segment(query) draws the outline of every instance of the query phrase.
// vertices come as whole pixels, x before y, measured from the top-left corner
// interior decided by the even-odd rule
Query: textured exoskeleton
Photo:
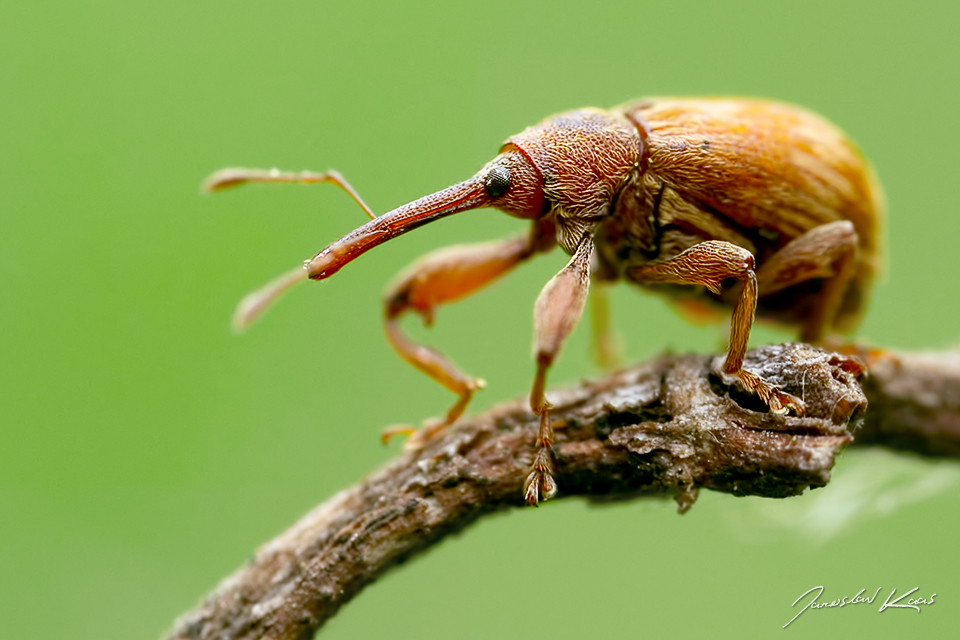
[[[507,140],[496,157],[470,179],[377,217],[324,249],[300,267],[244,298],[234,319],[245,326],[290,285],[307,278],[323,280],[375,246],[428,222],[470,209],[491,207],[532,222],[530,232],[504,241],[456,247],[431,253],[414,264],[389,289],[384,300],[387,338],[403,358],[457,394],[458,400],[446,415],[415,435],[422,440],[456,420],[483,382],[463,373],[441,353],[411,341],[397,324],[400,317],[412,310],[430,324],[437,305],[458,300],[484,287],[530,257],[559,245],[571,257],[568,265],[546,284],[534,307],[536,370],[530,402],[541,419],[537,453],[526,486],[526,502],[533,504],[556,493],[550,447],[553,437],[544,389],[547,372],[582,313],[591,281],[627,281],[666,293],[689,311],[733,307],[727,356],[716,366],[722,379],[757,395],[774,411],[804,413],[803,402],[742,367],[754,315],[797,328],[803,341],[820,342],[828,331],[853,329],[862,313],[880,257],[879,227],[883,211],[883,196],[869,164],[841,131],[815,114],[795,106],[767,100],[722,98],[663,98],[638,101],[611,110],[585,109],[555,115]],[[215,173],[206,183],[209,191],[246,182],[332,182],[344,188],[371,213],[339,174],[228,169]]]

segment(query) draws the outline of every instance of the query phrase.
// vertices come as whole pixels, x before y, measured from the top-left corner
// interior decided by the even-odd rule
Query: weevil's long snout
[[[483,176],[478,174],[470,179],[402,206],[374,219],[330,245],[304,264],[308,278],[320,281],[331,276],[347,264],[374,247],[416,228],[444,217],[468,210],[488,206],[490,199],[485,190]]]
[[[234,314],[232,324],[235,331],[242,331],[258,318],[267,308],[292,286],[307,279],[321,280],[329,277],[344,266],[372,248],[406,232],[443,217],[467,210],[487,206],[490,201],[485,185],[484,176],[482,172],[468,180],[417,200],[376,218],[330,245],[303,265],[282,275],[244,297],[239,304]]]
[[[542,214],[544,202],[541,177],[531,162],[512,145],[506,145],[501,153],[470,179],[433,194],[426,196],[379,217],[348,234],[319,253],[305,265],[310,279],[319,280],[328,278],[348,263],[374,247],[411,230],[438,219],[468,210],[486,207],[495,207],[517,217],[532,218]]]
[[[486,207],[495,207],[509,214],[524,218],[534,218],[544,213],[544,198],[540,173],[524,154],[512,144],[507,144],[497,156],[470,179],[433,194],[426,196],[379,217],[348,234],[319,253],[305,264],[310,278],[316,280],[328,278],[341,268],[373,247],[418,227],[447,216],[469,210]]]
[[[307,279],[320,280],[328,278],[352,261],[375,247],[409,231],[444,217],[472,209],[495,207],[518,217],[533,218],[544,213],[544,199],[540,174],[531,162],[515,146],[507,144],[499,155],[470,179],[407,204],[376,218],[344,236],[305,262],[303,267],[286,273],[245,297],[238,306],[234,315],[233,326],[238,331],[245,329],[283,293],[295,284]]]
[[[329,277],[344,266],[370,249],[408,231],[443,217],[467,210],[484,206],[489,202],[482,177],[479,173],[470,179],[441,191],[424,197],[378,217],[346,235],[323,250],[303,265],[282,275],[244,297],[239,304],[234,314],[232,324],[235,331],[241,332],[254,321],[276,300],[287,290],[296,284],[307,279],[321,280]]]

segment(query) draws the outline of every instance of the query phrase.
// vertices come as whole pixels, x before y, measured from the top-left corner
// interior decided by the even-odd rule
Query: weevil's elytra
[[[304,279],[324,280],[373,247],[433,220],[472,209],[492,207],[531,223],[529,232],[510,239],[438,250],[416,261],[388,289],[384,298],[386,336],[399,355],[459,397],[446,414],[414,434],[418,443],[457,420],[483,382],[465,374],[441,353],[411,341],[398,322],[410,310],[431,325],[436,307],[466,297],[503,276],[524,261],[559,245],[572,259],[545,287],[534,304],[536,370],[530,402],[541,419],[535,459],[526,483],[525,500],[533,505],[557,492],[550,447],[553,437],[545,391],[547,373],[583,312],[590,283],[625,281],[670,295],[682,310],[700,315],[705,308],[732,310],[729,348],[717,374],[757,395],[772,411],[804,413],[803,402],[742,367],[754,317],[797,328],[803,341],[820,342],[827,332],[852,330],[861,316],[880,257],[879,227],[883,216],[883,194],[868,163],[840,130],[815,114],[795,106],[767,100],[723,98],[659,98],[633,102],[610,110],[584,109],[558,114],[509,138],[495,158],[471,178],[375,218],[322,250],[299,269],[286,273],[241,301],[234,324],[244,328],[287,288]],[[212,175],[204,185],[211,191],[248,182],[331,182],[345,188],[369,214],[369,209],[340,174],[226,169]],[[596,344],[610,345],[601,328]],[[605,317],[605,302],[593,305]]]

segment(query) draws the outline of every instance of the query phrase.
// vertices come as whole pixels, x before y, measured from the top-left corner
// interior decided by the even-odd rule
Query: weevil
[[[535,504],[557,493],[551,449],[553,435],[545,389],[547,373],[584,310],[590,284],[623,280],[667,295],[688,311],[732,309],[728,349],[714,367],[722,380],[757,395],[773,412],[804,414],[804,402],[742,367],[754,317],[799,329],[800,339],[819,344],[828,332],[852,330],[862,314],[880,259],[880,229],[884,206],[883,195],[872,168],[845,134],[821,117],[803,108],[771,100],[731,98],[652,98],[606,110],[587,108],[554,115],[506,140],[496,157],[469,179],[376,217],[339,173],[289,172],[234,168],[217,171],[204,183],[208,192],[248,182],[330,182],[344,188],[373,219],[242,300],[235,315],[235,326],[245,327],[290,286],[305,279],[324,280],[372,248],[427,223],[464,211],[489,207],[531,222],[529,232],[502,241],[454,247],[430,253],[411,265],[385,292],[384,317],[387,339],[401,357],[458,396],[446,415],[415,433],[421,442],[457,420],[483,382],[464,373],[441,353],[411,340],[398,325],[402,315],[415,312],[429,326],[439,305],[462,299],[507,274],[517,265],[558,246],[570,256],[569,263],[547,283],[534,304],[534,348],[536,367],[529,404],[539,419],[536,454],[524,487],[526,503]]]

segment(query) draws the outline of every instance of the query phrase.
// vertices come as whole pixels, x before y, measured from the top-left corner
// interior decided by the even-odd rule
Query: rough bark
[[[693,505],[700,487],[741,495],[785,497],[827,484],[836,454],[848,443],[875,444],[937,456],[960,455],[960,357],[956,354],[927,355],[861,354],[871,367],[862,391],[859,383],[864,370],[860,359],[794,344],[761,348],[748,354],[747,367],[805,400],[808,414],[803,418],[770,414],[755,398],[724,386],[712,372],[711,356],[667,356],[576,387],[550,393],[556,434],[554,449],[559,497],[584,496],[593,500],[618,500],[657,495],[673,495],[682,513]],[[518,399],[461,422],[417,451],[407,451],[380,470],[321,504],[287,531],[259,549],[251,563],[226,579],[192,612],[177,620],[169,639],[307,639],[344,604],[380,574],[486,514],[523,504],[523,485],[534,452],[537,421],[525,399]]]

